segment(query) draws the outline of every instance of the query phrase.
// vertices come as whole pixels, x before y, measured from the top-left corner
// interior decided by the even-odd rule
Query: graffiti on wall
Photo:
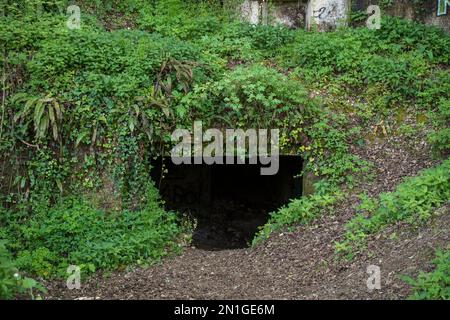
[[[450,0],[438,0],[437,9],[437,16],[443,16],[448,14],[447,10],[450,5]]]
[[[316,18],[322,19],[324,14],[326,13],[326,7],[322,7],[318,10],[313,10],[313,17]]]
[[[349,6],[349,0],[310,0],[307,7],[306,20],[307,29],[310,29],[313,25],[316,26],[319,31],[326,31],[334,29],[340,25],[344,25],[346,24]]]
[[[331,3],[329,8],[325,7],[320,7],[318,10],[314,10],[313,8],[313,17],[319,19],[325,19],[331,15],[336,14],[334,13],[338,11],[337,4],[335,3]]]

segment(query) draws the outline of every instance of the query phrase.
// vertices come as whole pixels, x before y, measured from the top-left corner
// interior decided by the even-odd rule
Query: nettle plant
[[[422,271],[421,270],[416,279],[405,275],[401,276],[400,278],[412,287],[413,292],[408,298],[412,300],[450,300],[450,250],[448,246],[446,250],[436,250],[436,256],[432,261],[435,267],[433,271],[427,273]]]
[[[358,214],[346,224],[346,231],[344,240],[335,244],[336,252],[350,259],[353,258],[358,249],[365,247],[367,240],[370,236],[379,232],[388,226],[396,223],[400,221],[404,221],[413,224],[424,223],[432,217],[434,210],[447,203],[450,196],[450,160],[446,159],[440,166],[425,170],[415,177],[410,177],[400,184],[394,192],[382,193],[379,198],[371,199],[365,195],[361,195],[362,203],[357,207]]]
[[[0,239],[0,299],[9,299],[21,296],[28,296],[32,299],[40,297],[39,293],[45,293],[46,291],[42,285],[32,278],[24,277],[20,273],[13,261],[12,254],[6,249],[5,241]]]

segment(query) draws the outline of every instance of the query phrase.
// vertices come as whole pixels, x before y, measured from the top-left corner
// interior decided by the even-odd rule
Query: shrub
[[[322,83],[327,83],[332,77],[341,78],[345,83],[352,84],[357,84],[361,82],[362,64],[363,59],[367,56],[368,50],[362,40],[358,38],[358,32],[338,31],[334,33],[315,33],[299,32],[296,41],[282,49],[281,59],[281,63],[286,66],[292,68],[296,68],[298,74],[305,78],[308,81],[316,81]]]
[[[175,238],[180,231],[175,214],[162,210],[155,187],[149,187],[146,206],[135,212],[127,211],[109,214],[94,208],[85,201],[74,198],[64,199],[56,206],[48,211],[35,213],[25,224],[21,226],[15,236],[20,237],[21,244],[17,259],[17,266],[29,272],[44,277],[51,277],[57,275],[64,275],[68,265],[77,265],[85,272],[89,273],[97,269],[108,270],[136,263],[144,264],[153,262],[179,247],[175,244]]]
[[[346,231],[344,241],[336,244],[336,251],[347,256],[352,259],[354,250],[359,247],[364,246],[367,238],[372,234],[379,232],[382,228],[400,221],[406,221],[410,223],[418,223],[427,221],[432,215],[434,209],[446,203],[450,197],[450,159],[446,159],[441,165],[424,171],[418,176],[406,179],[394,192],[387,193],[383,193],[375,200],[363,196],[363,201],[358,209],[360,213],[346,224]]]
[[[233,22],[235,23],[226,23],[221,27],[220,32],[203,34],[198,43],[205,48],[205,51],[219,55],[221,58],[232,59],[238,62],[260,61],[265,58],[275,57],[281,47],[295,40],[294,32],[286,28],[279,26],[255,25]]]
[[[194,89],[192,93],[186,96],[183,103],[187,104],[186,108],[192,108],[199,116],[203,115],[204,121],[221,121],[225,124],[234,124],[240,127],[278,128],[288,126],[295,121],[300,121],[304,118],[310,118],[317,110],[317,105],[308,98],[307,91],[295,81],[272,69],[261,65],[252,65],[247,67],[238,67],[234,70],[225,74],[220,81],[207,83]]]
[[[383,87],[383,91],[376,93],[385,96],[390,100],[405,102],[417,100],[419,92],[423,89],[435,67],[441,64],[448,64],[449,55],[450,39],[443,31],[395,18],[387,17],[380,30],[370,30],[364,27],[360,28],[339,30],[333,33],[297,32],[297,40],[289,43],[282,48],[278,60],[283,66],[294,69],[296,74],[307,83],[322,86],[329,84],[337,85],[340,90],[352,94],[367,90],[374,86]],[[446,85],[442,82],[436,89]]]
[[[253,240],[252,244],[255,245],[269,237],[271,233],[284,227],[288,227],[294,224],[306,224],[310,222],[321,214],[325,213],[329,209],[339,200],[343,198],[343,194],[338,190],[326,183],[323,182],[315,187],[320,187],[317,193],[298,199],[294,199],[286,206],[272,213],[268,222],[262,227]]]
[[[362,67],[365,81],[370,85],[381,84],[389,91],[392,91],[391,95],[391,99],[396,98],[397,100],[406,99],[414,99],[420,90],[424,79],[427,75],[429,68],[422,56],[416,53],[410,54],[400,55],[394,58],[390,57],[372,56],[362,62]]]
[[[431,132],[429,136],[429,140],[432,146],[436,152],[445,155],[450,151],[450,128],[447,126],[450,121],[450,100],[441,99],[441,101],[436,112],[432,113],[433,116],[432,121],[433,119],[435,129]]]
[[[408,298],[414,300],[450,300],[450,250],[437,250],[436,254],[436,258],[432,261],[436,268],[432,272],[426,273],[421,271],[416,280],[408,276],[402,276],[401,278],[410,285],[413,287],[413,294]]]
[[[391,17],[385,15],[382,22],[382,28],[375,31],[376,39],[402,51],[419,51],[433,63],[437,63],[448,64],[450,56],[450,36],[441,29],[436,27],[423,25],[412,21],[395,17]]]
[[[28,295],[33,299],[35,291],[45,292],[45,288],[43,286],[33,279],[21,276],[18,271],[12,259],[11,255],[7,249],[5,245],[6,241],[0,239],[0,299],[10,299],[16,297],[20,295]]]

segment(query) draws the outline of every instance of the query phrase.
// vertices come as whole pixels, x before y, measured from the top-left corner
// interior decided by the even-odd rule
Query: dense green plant
[[[359,106],[370,120],[386,113],[398,104],[410,104],[437,114],[432,119],[436,129],[430,139],[437,149],[444,151],[448,144],[447,121],[449,37],[436,29],[388,17],[380,30],[345,29],[332,33],[317,33],[266,25],[253,26],[233,19],[236,10],[224,10],[221,1],[190,1],[172,0],[80,1],[82,12],[82,30],[69,30],[66,26],[68,1],[25,0],[6,3],[0,23],[1,61],[3,72],[0,141],[0,162],[3,167],[0,180],[1,224],[0,236],[9,240],[7,245],[20,269],[46,277],[62,274],[67,264],[79,264],[85,273],[98,269],[120,268],[130,264],[156,260],[177,248],[174,242],[179,231],[175,214],[163,210],[153,187],[147,190],[154,156],[166,154],[171,144],[170,133],[177,127],[191,128],[193,120],[201,120],[210,127],[281,128],[281,146],[284,151],[302,155],[307,162],[306,170],[327,179],[327,186],[314,195],[297,200],[275,213],[256,239],[262,239],[284,225],[310,221],[342,196],[336,189],[339,183],[352,181],[354,175],[366,172],[368,166],[350,152],[350,145],[359,139],[361,132],[331,99],[311,98],[311,90],[328,91],[342,102],[349,94],[362,96]],[[100,199],[98,193],[106,189],[108,199]]]
[[[295,33],[291,30],[280,26],[256,25],[252,25],[239,22],[228,23],[223,24],[219,30],[214,33],[208,34],[203,34],[197,42],[208,52],[216,54],[228,60],[232,63],[242,63],[252,61],[260,61],[265,58],[275,57],[281,47],[295,40]]]
[[[136,170],[149,171],[147,156],[135,152],[144,148],[153,152],[157,143],[164,140],[176,124],[171,108],[193,82],[208,78],[209,71],[196,66],[202,64],[200,49],[193,45],[169,38],[133,31],[121,31],[104,33],[85,28],[70,33],[59,26],[44,26],[38,21],[22,29],[6,27],[5,39],[17,39],[18,35],[31,35],[35,42],[28,40],[15,43],[8,40],[9,65],[13,65],[13,56],[24,50],[37,51],[31,60],[25,58],[14,63],[20,70],[25,70],[30,79],[16,88],[7,101],[7,118],[4,122],[5,141],[19,143],[17,147],[32,156],[29,163],[41,167],[43,158],[38,156],[45,148],[53,167],[65,169],[46,175],[45,181],[52,179],[52,189],[48,190],[48,185],[41,187],[48,192],[77,189],[80,183],[86,185],[86,176],[79,175],[80,160],[84,166],[91,166],[93,160],[98,167],[111,167],[115,160],[113,175],[119,182],[122,193],[128,198],[141,199],[142,193],[138,180],[146,180],[146,175]],[[150,89],[165,86],[171,90],[165,90],[166,105],[161,105]],[[48,34],[52,28],[57,31],[52,38],[36,35],[33,30],[41,28]],[[30,193],[34,195],[39,191],[33,181],[41,180],[25,177],[29,182],[23,187],[32,186]],[[90,154],[80,159],[76,156],[79,150],[87,147],[91,150]],[[68,177],[62,173],[76,170],[76,176]],[[29,149],[33,145],[39,148],[38,154]],[[196,59],[195,66],[185,61]],[[169,60],[168,68],[161,66]],[[97,186],[97,182],[91,182],[91,187]],[[37,169],[30,172],[36,177]],[[59,156],[53,159],[52,151]],[[98,181],[99,177],[87,177]],[[60,142],[55,147],[54,140]],[[131,201],[125,199],[124,204]]]
[[[319,81],[324,84],[329,81],[331,77],[338,77],[345,76],[344,82],[353,83],[360,81],[362,68],[361,64],[368,52],[368,50],[363,38],[357,36],[364,33],[360,31],[352,32],[342,30],[335,33],[330,34],[298,32],[296,41],[282,49],[281,63],[291,68],[297,68],[297,73],[308,81]]]
[[[431,262],[436,266],[433,271],[426,273],[421,271],[416,280],[408,276],[403,276],[400,278],[413,287],[413,294],[408,298],[414,300],[450,300],[450,251],[447,247],[447,250],[437,250],[435,259]]]
[[[435,129],[430,133],[429,138],[431,144],[436,151],[441,154],[447,154],[450,150],[450,128],[448,125],[450,121],[450,99],[441,99],[438,110],[433,113],[432,114]]]
[[[414,101],[434,70],[435,65],[448,64],[450,54],[449,49],[450,37],[441,30],[420,25],[395,18],[387,17],[383,21],[383,27],[379,30],[370,30],[364,27],[353,29],[343,29],[333,33],[297,32],[297,41],[290,43],[283,48],[278,59],[282,65],[294,69],[295,73],[304,81],[322,86],[332,83],[340,86],[341,91],[351,88],[351,92],[364,92],[366,87],[383,86],[383,91],[377,91],[377,95],[383,95],[392,101]]]
[[[419,51],[427,57],[430,62],[437,63],[448,64],[450,57],[450,49],[449,45],[450,37],[441,29],[420,24],[407,20],[396,17],[384,16],[382,23],[383,27],[375,32],[376,38],[383,43],[389,44],[391,46],[390,50],[415,51]],[[374,46],[378,46],[380,44],[371,44]]]
[[[260,230],[253,240],[252,244],[255,245],[269,237],[271,233],[284,227],[288,227],[294,224],[305,224],[310,222],[329,209],[339,200],[343,198],[343,193],[326,182],[321,182],[316,184],[317,192],[311,195],[297,199],[292,200],[289,204],[272,213],[269,220]]]
[[[30,298],[37,298],[40,296],[35,296],[35,291],[45,293],[45,288],[34,279],[22,276],[19,272],[14,263],[10,253],[6,248],[4,240],[0,240],[0,299],[11,299],[16,297],[29,295]]]
[[[136,263],[144,264],[153,262],[170,253],[179,249],[174,239],[180,231],[175,214],[170,212],[165,212],[159,203],[157,190],[150,185],[147,195],[147,204],[138,210],[109,213],[95,208],[84,200],[73,198],[62,199],[61,203],[48,210],[40,212],[34,212],[33,216],[20,224],[14,223],[13,214],[9,216],[5,227],[8,231],[8,237],[16,239],[9,245],[13,248],[22,248],[17,257],[16,263],[19,268],[42,277],[51,277],[57,275],[64,275],[68,265],[79,265],[82,271],[88,273],[99,269],[106,270],[125,266]]]
[[[370,85],[381,84],[388,90],[396,91],[390,95],[392,95],[391,99],[414,98],[421,87],[423,79],[427,76],[428,65],[419,53],[399,55],[394,59],[377,56],[373,56],[362,62],[363,73],[365,81]]]
[[[27,125],[33,124],[36,141],[44,138],[48,130],[51,129],[52,135],[56,142],[59,138],[59,134],[61,123],[63,119],[63,115],[64,109],[59,104],[57,100],[48,96],[44,98],[34,97],[29,97],[25,94],[19,95],[15,95],[16,103],[22,103],[23,105],[20,111],[15,114],[14,120],[15,122],[19,121],[24,122],[24,130],[28,130]]]
[[[446,159],[441,165],[424,171],[418,176],[406,179],[394,192],[387,193],[383,193],[376,199],[371,199],[362,195],[362,202],[358,209],[359,213],[346,224],[346,232],[343,241],[336,243],[336,251],[351,259],[357,247],[364,246],[368,237],[386,227],[399,221],[406,221],[410,223],[418,223],[426,221],[432,216],[433,210],[447,203],[450,196],[450,159]]]
[[[328,110],[323,106],[321,112],[314,117],[315,121],[310,127],[304,129],[305,135],[308,141],[304,145],[300,147],[299,152],[302,152],[304,158],[308,160],[306,168],[316,176],[327,177],[333,184],[347,182],[351,188],[353,177],[368,172],[370,164],[366,161],[363,161],[357,156],[349,152],[349,141],[354,140],[360,133],[360,128],[351,128],[346,117],[342,115],[334,114],[332,110]]]
[[[171,0],[164,1],[154,1],[153,5],[144,6],[140,11],[138,22],[139,27],[144,30],[177,37],[183,39],[195,39],[203,35],[214,33],[221,29],[221,21],[226,18],[223,11],[218,2],[210,1],[195,2],[191,1]]]
[[[202,86],[198,86],[181,101],[187,104],[186,108],[195,109],[196,115],[201,116],[207,121],[212,118],[216,124],[224,119],[226,124],[234,124],[239,127],[276,128],[284,127],[295,121],[308,121],[318,110],[317,105],[308,98],[306,90],[300,86],[297,82],[274,70],[261,65],[254,65],[247,67],[238,67],[234,70],[225,74],[221,81],[209,82]]]
[[[423,85],[421,89],[417,94],[418,99],[417,102],[420,107],[429,110],[434,110],[439,103],[440,100],[444,99],[450,99],[450,73],[446,70],[439,70],[430,75],[430,77],[424,80]]]

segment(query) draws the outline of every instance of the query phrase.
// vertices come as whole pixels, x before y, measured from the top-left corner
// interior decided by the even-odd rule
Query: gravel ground
[[[371,181],[362,183],[358,188],[349,192],[346,198],[333,211],[325,214],[311,225],[299,227],[294,231],[275,233],[265,242],[253,248],[217,251],[206,251],[192,247],[186,248],[181,255],[165,259],[160,263],[145,269],[138,268],[131,271],[115,272],[105,278],[99,274],[83,281],[81,290],[67,290],[63,281],[46,283],[49,289],[47,299],[399,299],[407,297],[410,293],[407,285],[397,277],[402,274],[417,275],[419,270],[431,270],[430,261],[433,257],[435,248],[444,247],[449,244],[450,210],[448,206],[439,209],[435,217],[424,226],[413,228],[404,224],[393,225],[368,241],[368,249],[358,254],[352,262],[338,260],[334,252],[334,242],[342,238],[345,222],[354,215],[354,209],[359,200],[355,195],[363,191],[374,197],[381,192],[393,191],[404,177],[416,175],[420,170],[437,164],[428,156],[432,153],[422,139],[417,139],[415,144],[407,143],[398,138],[378,139],[353,152],[374,163],[375,178]],[[381,290],[367,290],[366,282],[369,276],[366,271],[368,265],[378,265],[381,271]]]

